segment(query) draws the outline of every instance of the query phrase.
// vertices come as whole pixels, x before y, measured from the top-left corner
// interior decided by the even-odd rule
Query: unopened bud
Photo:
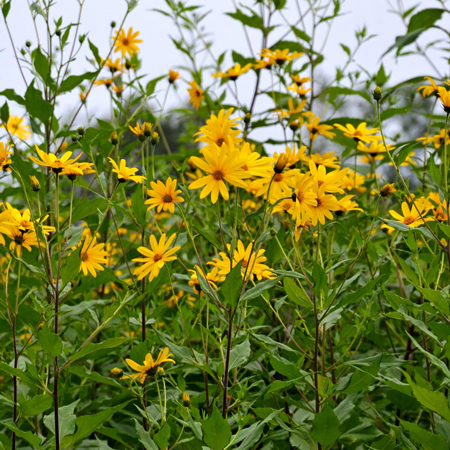
[[[277,232],[275,228],[273,227],[271,227],[269,231],[270,231],[270,235],[273,237],[275,237],[277,234]]]
[[[31,41],[26,41],[25,46],[26,44],[26,47],[30,48],[32,44]]]
[[[156,145],[159,143],[160,139],[159,134],[157,132],[153,132],[151,138],[151,144],[155,146]]]
[[[142,127],[143,133],[146,138],[150,137],[151,135],[152,124],[145,121]]]
[[[373,92],[373,98],[378,101],[381,100],[382,96],[382,91],[380,87],[378,85]]]
[[[189,407],[191,404],[191,402],[190,395],[186,392],[182,394],[182,398],[183,404],[185,407]]]
[[[123,371],[120,369],[116,367],[117,368],[113,368],[110,372],[110,376],[116,378],[121,378],[123,375]]]
[[[396,191],[394,188],[394,183],[390,184],[387,184],[382,187],[380,191],[380,195],[383,197],[387,197],[392,194]]]
[[[163,367],[161,367],[161,366],[157,368],[156,375],[159,377],[165,377],[166,375],[166,374]]]
[[[117,131],[113,131],[110,138],[110,141],[112,145],[117,145],[119,141],[118,139],[118,135]]]
[[[293,202],[296,202],[297,198],[297,196],[295,192],[293,192],[291,198]]]
[[[115,28],[116,26],[116,22],[114,21],[112,21],[110,25],[112,27],[110,28]]]
[[[72,142],[78,142],[80,138],[80,136],[78,135],[73,134],[71,137]]]
[[[294,132],[298,130],[299,129],[299,125],[298,121],[294,121],[289,124],[289,128]]]
[[[56,29],[55,33],[56,35],[56,36],[60,37],[61,35],[61,30],[60,29]]]
[[[131,69],[132,65],[130,60],[126,59],[125,64],[125,66],[127,70]]]
[[[288,158],[286,154],[284,153],[282,153],[279,157],[274,167],[274,172],[278,174],[282,173],[287,164],[288,160]]]
[[[245,124],[249,124],[251,120],[252,117],[250,113],[246,113],[244,117],[244,122]]]
[[[84,136],[85,135],[85,131],[84,127],[80,126],[81,127],[78,127],[77,131],[80,136]]]
[[[35,192],[38,192],[41,188],[39,181],[36,177],[37,176],[30,176],[32,190]]]

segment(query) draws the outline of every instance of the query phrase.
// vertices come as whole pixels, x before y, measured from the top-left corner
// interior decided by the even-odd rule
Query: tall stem
[[[231,349],[232,328],[233,316],[233,312],[230,306],[228,325],[227,346],[226,358],[225,363],[224,373],[223,390],[223,400],[222,415],[225,420],[227,411],[227,403],[228,405],[227,399],[228,387],[229,365]]]
[[[54,360],[54,389],[53,393],[54,401],[54,420],[55,442],[55,449],[60,450],[60,441],[59,418],[59,401],[58,396],[59,378],[58,357],[56,356]],[[55,173],[56,177],[55,183],[56,193],[55,197],[56,201],[55,210],[55,222],[57,237],[57,241],[58,249],[60,240],[59,237],[59,174]],[[59,325],[58,321],[59,307],[59,278],[56,281],[56,289],[54,301],[54,333],[58,334]],[[61,257],[61,251],[60,253],[60,259]]]

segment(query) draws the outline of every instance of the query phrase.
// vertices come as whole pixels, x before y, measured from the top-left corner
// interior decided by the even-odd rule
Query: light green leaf
[[[50,395],[46,394],[37,395],[28,400],[20,401],[20,410],[24,416],[33,416],[38,415],[44,412],[52,407],[53,403],[53,399]]]
[[[237,367],[243,366],[250,357],[251,349],[248,337],[245,341],[239,344],[232,349],[230,353],[229,370],[231,370]]]
[[[44,326],[39,333],[38,344],[42,349],[45,352],[55,358],[56,357],[61,355],[62,349],[63,344],[61,338],[50,330],[48,326]]]
[[[323,410],[316,415],[313,422],[313,426],[311,436],[316,440],[322,445],[326,447],[333,445],[341,435],[339,428],[340,424],[331,407],[327,405]]]
[[[232,435],[231,431],[230,426],[227,420],[223,418],[216,406],[214,406],[211,414],[209,418],[204,422],[202,426],[203,434],[203,440],[205,444],[209,446],[213,450],[223,450],[228,444]]]

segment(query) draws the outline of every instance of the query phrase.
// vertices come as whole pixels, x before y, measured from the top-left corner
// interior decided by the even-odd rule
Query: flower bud
[[[387,184],[382,187],[380,191],[380,195],[383,197],[387,197],[392,194],[396,191],[394,188],[394,183],[390,184]]]
[[[37,176],[30,176],[32,190],[35,192],[38,192],[41,188],[39,181],[36,177]]]
[[[293,202],[296,202],[297,198],[296,192],[293,192],[291,198]]]
[[[80,136],[78,135],[73,134],[71,137],[72,142],[78,142],[80,138]]]
[[[294,132],[295,132],[299,129],[299,125],[298,121],[294,121],[289,124],[289,128]]]
[[[246,113],[244,117],[244,122],[245,124],[249,124],[251,120],[251,116],[252,117],[250,113]]]
[[[274,167],[274,172],[278,174],[282,173],[287,164],[288,160],[288,158],[286,154],[284,153],[282,153],[279,157]]]
[[[110,376],[116,378],[121,378],[123,375],[123,371],[120,369],[116,367],[117,368],[113,368],[110,372]]]
[[[155,146],[156,145],[159,143],[160,139],[159,134],[157,132],[153,132],[152,135],[151,140],[151,144]]]
[[[60,29],[56,29],[55,33],[56,35],[56,36],[60,37],[61,35],[62,34]]]
[[[81,127],[78,127],[77,131],[80,136],[84,136],[85,135],[85,131],[84,127],[80,126]]]
[[[270,231],[270,235],[273,237],[275,237],[277,234],[277,232],[275,228],[273,227],[271,227],[269,231]]]
[[[145,121],[142,127],[143,133],[146,138],[150,137],[151,135],[152,124]]]
[[[115,28],[116,26],[116,22],[114,21],[112,21],[110,25],[112,27],[110,28]]]
[[[25,46],[26,44],[26,47],[30,48],[32,44],[31,41],[26,41]]]
[[[83,104],[86,103],[86,95],[82,92],[80,92],[79,95],[80,99]]]
[[[373,92],[373,98],[377,101],[381,100],[382,96],[382,91],[380,87],[378,85]]]
[[[110,138],[110,141],[112,145],[117,145],[119,141],[118,139],[118,135],[117,131],[113,131]]]
[[[132,65],[130,60],[128,59],[126,59],[125,64],[126,69],[129,70],[131,69]]]
[[[182,395],[183,406],[188,407],[191,405],[190,395],[187,393],[185,391]]]
[[[157,369],[156,374],[159,377],[165,377],[166,375],[166,374],[163,367],[159,366]]]

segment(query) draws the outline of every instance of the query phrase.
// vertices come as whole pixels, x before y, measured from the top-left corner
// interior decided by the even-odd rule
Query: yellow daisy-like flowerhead
[[[130,168],[126,166],[126,159],[121,159],[119,167],[116,162],[109,156],[109,160],[115,169],[111,171],[117,174],[119,183],[123,183],[131,180],[137,183],[142,184],[143,181],[146,180],[146,177],[138,175],[135,175],[138,170],[137,168]]]
[[[269,63],[275,63],[279,65],[283,65],[287,61],[289,62],[300,57],[303,53],[299,52],[295,52],[289,53],[289,49],[285,49],[281,50],[280,49],[272,50],[266,48],[261,52],[261,56],[267,58],[269,61]]]
[[[287,164],[286,162],[287,167],[291,169],[295,167],[299,161],[301,161],[304,157],[306,149],[306,146],[302,146],[297,150],[295,144],[291,150],[291,147],[287,145],[284,154],[286,155],[287,159]],[[274,152],[273,159],[274,162],[277,161],[280,155],[276,152]]]
[[[379,132],[379,129],[376,128],[370,129],[365,126],[368,125],[364,122],[362,122],[355,128],[352,124],[348,124],[345,126],[338,124],[334,124],[334,126],[343,132],[344,136],[354,139],[357,143],[362,142],[370,142],[382,140],[382,136],[374,136],[374,134]]]
[[[240,76],[247,72],[251,69],[252,65],[251,63],[250,63],[242,67],[240,64],[237,64],[233,67],[229,69],[225,72],[218,72],[212,75],[212,77],[227,78],[234,81]]]
[[[310,139],[314,141],[317,137],[320,134],[331,139],[335,138],[335,133],[331,132],[333,129],[332,125],[320,124],[320,117],[315,115],[311,112],[307,114],[309,122],[304,124],[310,134]]]
[[[438,87],[439,97],[442,103],[442,106],[444,110],[447,115],[450,114],[450,91],[447,91],[447,89],[443,87]]]
[[[316,199],[317,205],[310,207],[312,223],[315,227],[319,221],[323,226],[325,223],[325,217],[333,221],[333,215],[330,211],[338,211],[340,208],[337,198],[333,195],[329,194],[326,194],[324,185],[320,186],[315,182],[313,190],[317,197]]]
[[[40,183],[36,176],[32,175],[34,176],[30,176],[30,180],[32,189],[34,192],[38,192],[40,189],[41,188]]]
[[[433,94],[436,96],[439,96],[439,89],[437,85],[431,77],[424,77],[425,80],[429,80],[431,84],[432,85],[425,85],[421,86],[417,89],[417,93],[421,91],[423,97],[427,97]]]
[[[144,122],[141,128],[140,124],[137,121],[135,127],[129,126],[129,128],[137,137],[141,142],[145,141],[147,138],[151,136],[151,134],[152,124],[148,122]]]
[[[354,196],[355,195],[347,195],[339,200],[338,202],[339,206],[339,210],[336,211],[336,215],[339,215],[345,212],[354,211],[359,211],[363,212],[363,211],[356,202],[352,200]]]
[[[307,88],[309,89],[304,88],[303,85],[299,85],[294,83],[295,84],[289,85],[287,89],[296,93],[297,93],[300,98],[304,98],[308,92],[312,91],[312,88]]]
[[[204,97],[204,91],[197,84],[194,80],[190,82],[189,83],[190,88],[188,88],[188,92],[190,96],[189,102],[191,103],[196,110],[198,110],[200,106],[201,102],[201,101]]]
[[[177,246],[170,249],[169,248],[176,236],[174,233],[166,242],[166,234],[163,233],[158,243],[154,235],[150,236],[150,245],[151,249],[142,246],[138,248],[138,252],[145,257],[141,258],[136,258],[131,261],[136,262],[140,262],[144,264],[134,270],[134,274],[138,276],[138,280],[140,280],[148,275],[149,275],[149,283],[158,276],[161,269],[165,263],[177,259],[174,255],[181,247]]]
[[[411,208],[409,206],[407,202],[403,202],[401,206],[403,216],[398,213],[394,210],[389,211],[390,215],[397,221],[406,225],[412,228],[418,227],[424,224],[424,221],[432,221],[435,219],[432,217],[425,217],[430,208],[426,201],[420,201],[420,199],[415,201]]]
[[[385,184],[380,190],[380,195],[383,197],[387,197],[392,194],[397,191],[396,190],[394,187],[395,183],[391,183],[393,184]]]
[[[178,71],[170,70],[169,69],[169,74],[168,79],[169,83],[173,84],[176,80],[180,78],[180,75]]]
[[[105,243],[97,244],[97,239],[90,236],[86,236],[83,247],[80,252],[80,256],[81,262],[79,271],[83,271],[84,276],[88,276],[88,272],[94,277],[96,277],[96,270],[103,271],[104,269],[103,265],[107,264],[107,260],[108,254],[104,249]]]
[[[5,234],[11,239],[10,248],[10,252],[15,250],[18,258],[21,258],[23,248],[27,249],[30,253],[32,251],[32,247],[38,247],[39,243],[35,231],[26,232],[22,232],[18,227],[7,227],[7,231]]]
[[[12,162],[10,155],[13,153],[11,149],[13,145],[9,142],[6,145],[2,142],[0,142],[0,170],[2,169],[5,171],[7,171]]]
[[[300,86],[312,80],[311,79],[310,77],[301,77],[301,75],[299,74],[291,74],[290,77],[291,77],[293,82],[299,86]]]
[[[120,58],[115,59],[117,60],[113,60],[110,58],[108,58],[105,64],[105,68],[106,66],[110,71],[111,73],[122,72],[124,68],[124,66],[121,62]]]
[[[163,364],[167,362],[171,362],[175,364],[175,361],[170,357],[174,356],[170,353],[169,348],[166,347],[165,349],[160,351],[158,356],[155,361],[150,353],[148,353],[145,358],[142,365],[137,364],[137,363],[130,359],[126,359],[126,362],[130,368],[137,372],[137,373],[128,376],[124,376],[123,379],[129,379],[133,380],[139,378],[140,383],[143,384],[148,377],[155,375],[159,367]]]
[[[35,143],[35,148],[40,160],[30,154],[29,156],[32,161],[41,166],[48,167],[56,174],[60,174],[66,167],[72,166],[73,170],[78,171],[80,175],[83,171],[76,169],[74,163],[82,156],[82,152],[75,158],[71,160],[72,152],[66,152],[62,157],[58,158],[55,154],[51,153],[46,153],[38,148],[38,147]]]
[[[84,162],[82,163],[75,163],[69,166],[65,167],[61,173],[62,175],[66,175],[67,176],[69,180],[74,181],[77,177],[81,175],[85,175],[93,173],[95,173],[95,171],[92,167],[93,163],[90,163]]]
[[[121,52],[123,59],[127,54],[131,57],[135,54],[139,52],[139,48],[137,44],[144,42],[136,37],[141,33],[138,31],[133,34],[133,29],[131,26],[126,34],[124,30],[116,31],[116,36],[113,36],[112,39],[117,39],[115,43],[115,52]]]
[[[30,127],[24,123],[25,118],[17,116],[12,116],[10,115],[7,122],[6,127],[7,130],[11,135],[16,136],[21,140],[28,140],[31,136]]]
[[[249,174],[241,169],[242,164],[239,155],[239,151],[236,151],[233,145],[229,146],[224,143],[220,148],[216,146],[216,149],[205,149],[203,154],[204,158],[192,157],[192,160],[197,167],[208,174],[196,180],[190,184],[189,189],[196,189],[203,188],[200,197],[202,199],[211,194],[211,199],[212,203],[216,203],[220,194],[225,200],[229,200],[229,193],[225,181],[233,185],[246,189],[247,185],[244,179],[249,178]]]
[[[159,180],[156,182],[151,182],[152,189],[148,190],[148,194],[151,198],[145,201],[145,204],[149,205],[148,211],[156,207],[159,214],[162,210],[174,213],[175,211],[175,204],[178,203],[184,202],[184,199],[179,195],[182,191],[176,189],[177,185],[177,180],[169,177],[165,184]]]
[[[217,282],[221,282],[225,280],[225,276],[218,274],[218,268],[216,267],[209,273],[205,275],[201,268],[197,265],[195,265],[193,270],[190,269],[189,272],[191,272],[190,279],[188,283],[193,289],[195,294],[203,296],[203,292],[199,281],[198,274],[204,278],[208,282],[209,286],[217,290],[218,288],[216,284]]]

